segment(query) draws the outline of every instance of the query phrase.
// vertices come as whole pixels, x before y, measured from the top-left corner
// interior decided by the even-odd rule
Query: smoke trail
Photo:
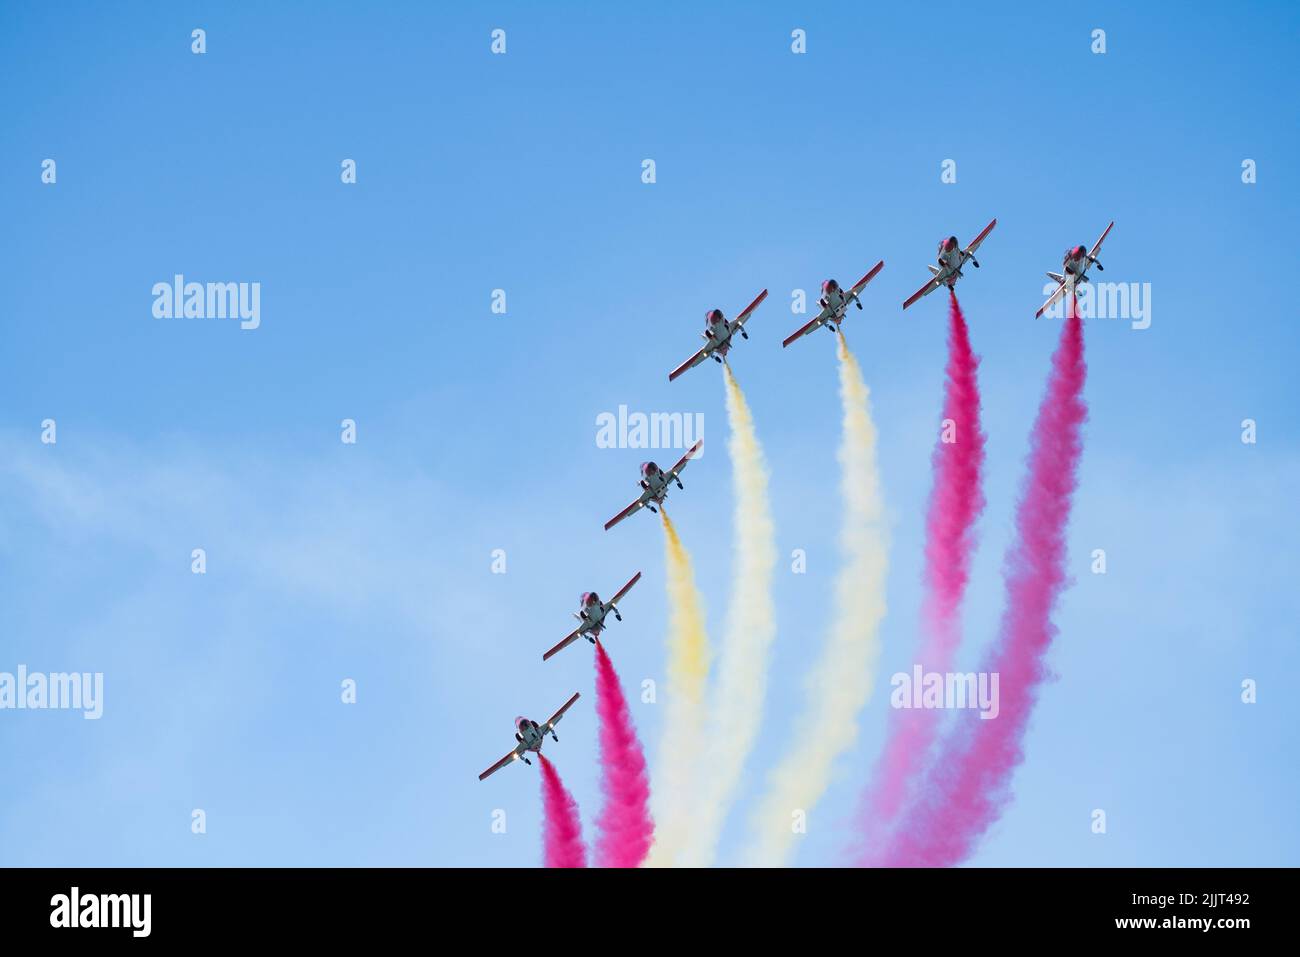
[[[927,515],[921,637],[915,662],[928,672],[948,672],[961,635],[957,615],[967,582],[974,543],[973,525],[984,506],[981,484],[985,439],[980,422],[980,396],[977,378],[979,359],[972,353],[967,326],[955,294],[950,295],[948,355],[940,437],[932,456],[933,485]],[[914,789],[938,729],[940,711],[895,709],[891,715],[886,743],[862,806],[865,848],[863,864],[877,863],[881,845],[909,792]]]
[[[670,615],[667,670],[668,694],[660,758],[656,765],[654,792],[655,837],[647,863],[656,866],[673,865],[684,846],[694,794],[704,748],[704,694],[708,676],[710,652],[700,594],[695,584],[691,560],[665,510],[659,509],[665,534],[665,554]]]
[[[648,808],[649,788],[644,757],[618,676],[602,644],[596,641],[596,683],[602,775],[602,786],[605,802],[597,823],[599,833],[595,853],[596,865],[602,867],[638,867],[646,857],[653,835],[653,827]]]
[[[543,812],[544,867],[577,868],[586,866],[586,850],[582,840],[579,814],[576,802],[565,787],[551,762],[539,752],[538,757],[541,769]]]
[[[800,719],[796,722],[794,747],[773,772],[767,795],[760,800],[753,820],[754,836],[746,857],[749,863],[770,866],[784,863],[795,838],[794,823],[797,812],[810,813],[829,784],[834,760],[852,745],[857,732],[857,715],[872,693],[879,648],[878,628],[885,612],[884,590],[888,548],[882,522],[882,499],[876,459],[876,431],[870,416],[869,393],[857,362],[841,334],[838,348],[840,388],[843,410],[843,438],[839,453],[845,511],[840,543],[846,559],[837,579],[834,618],[827,643],[806,682],[807,699]]]
[[[712,742],[705,768],[706,777],[696,807],[683,863],[707,867],[714,859],[721,829],[734,799],[745,763],[756,741],[765,694],[770,651],[777,630],[772,596],[772,582],[777,561],[774,526],[768,496],[768,473],[748,404],[728,365],[724,366],[728,415],[731,429],[729,449],[733,464],[735,543],[735,576],[719,667],[714,706],[710,712]]]
[[[961,862],[1010,800],[1010,777],[1023,758],[1022,741],[1046,671],[1044,657],[1057,630],[1050,617],[1065,584],[1066,532],[1082,449],[1081,428],[1087,414],[1082,392],[1086,376],[1081,323],[1072,302],[1031,437],[1027,476],[1016,510],[1016,538],[1005,560],[1006,603],[999,634],[986,670],[1000,674],[1000,709],[996,719],[982,720],[970,712],[944,743],[921,791],[896,833],[885,862],[895,865],[944,866]]]

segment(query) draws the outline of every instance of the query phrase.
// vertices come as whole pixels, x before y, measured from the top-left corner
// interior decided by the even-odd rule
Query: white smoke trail
[[[761,725],[759,719],[765,697],[770,651],[777,630],[772,585],[778,555],[768,493],[768,471],[747,402],[729,367],[724,367],[731,437],[729,447],[732,460],[735,537],[735,575],[710,718],[710,745],[681,863],[691,866],[712,865],[723,825],[735,798],[745,763],[753,748]]]
[[[758,803],[752,820],[753,836],[745,854],[747,864],[778,867],[788,861],[799,823],[810,814],[830,783],[833,764],[855,741],[858,715],[872,693],[880,650],[879,627],[885,613],[884,589],[888,547],[882,521],[883,504],[876,455],[876,431],[870,415],[869,393],[857,362],[841,334],[838,348],[840,387],[843,410],[843,436],[839,455],[845,511],[840,538],[845,561],[836,582],[835,613],[828,641],[808,677],[805,690],[807,698],[800,717],[794,722],[794,746],[772,773],[767,794]]]

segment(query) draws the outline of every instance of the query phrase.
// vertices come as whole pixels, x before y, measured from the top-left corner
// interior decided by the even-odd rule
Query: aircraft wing
[[[819,314],[783,341],[783,349],[801,337],[814,329],[826,320],[832,313],[829,308],[823,308]]]
[[[608,604],[613,605],[622,599],[641,578],[641,573],[639,570],[610,600]]]
[[[856,297],[862,290],[882,269],[884,264],[883,260],[879,262],[850,289],[850,297]]]
[[[608,530],[644,506],[650,498],[650,491],[644,490],[638,499],[630,504],[613,518],[604,524],[604,529]]]
[[[1101,236],[1094,245],[1088,254],[1090,259],[1095,258],[1103,242],[1106,238],[1113,227],[1115,221],[1111,221]]]
[[[902,304],[904,310],[924,296],[934,291],[942,283],[936,276],[929,281]]]
[[[696,442],[676,464],[669,471],[665,477],[665,481],[673,481],[679,474],[691,458],[696,455],[702,446],[703,440],[701,439]]]
[[[567,710],[579,699],[580,693],[574,693],[570,699],[554,714],[541,726],[540,731],[543,735],[548,734],[564,715]]]
[[[733,333],[746,322],[758,305],[760,305],[768,295],[768,291],[765,289],[732,321],[730,328]]]
[[[1066,290],[1066,283],[1062,281],[1043,305],[1036,314],[1035,319],[1039,318],[1057,301],[1062,297]]]
[[[547,660],[576,640],[582,635],[581,627],[572,632],[559,643],[544,653],[543,660]]]
[[[504,756],[497,762],[478,776],[480,782],[507,765],[519,759],[526,747],[521,741],[515,748]]]
[[[668,378],[670,382],[691,368],[701,363],[710,353],[710,348],[706,345],[670,373]]]
[[[974,253],[980,245],[994,228],[998,220],[994,219],[983,230],[969,245],[963,252],[970,254]]]

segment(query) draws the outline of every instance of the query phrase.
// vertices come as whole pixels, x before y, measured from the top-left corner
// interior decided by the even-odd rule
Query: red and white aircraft
[[[513,750],[508,753],[492,766],[478,776],[481,781],[510,763],[522,759],[527,765],[532,763],[525,755],[530,751],[540,754],[545,737],[548,733],[558,743],[558,737],[554,733],[554,727],[561,719],[565,713],[581,696],[576,692],[563,706],[542,725],[525,717],[520,716],[515,719],[515,736],[517,743]]]
[[[766,297],[768,293],[765,288],[734,320],[727,321],[721,309],[713,309],[706,313],[706,325],[701,337],[705,339],[705,345],[690,358],[668,374],[670,382],[686,371],[700,364],[711,356],[719,363],[723,362],[731,346],[733,336],[738,330],[743,339],[749,339],[743,325],[757,307]]]
[[[696,455],[702,446],[703,440],[699,439],[671,469],[665,472],[654,461],[642,463],[640,485],[642,489],[641,496],[604,525],[606,531],[643,507],[647,507],[653,512],[657,512],[655,505],[662,504],[666,497],[670,484],[675,482],[680,490],[684,488],[678,476],[690,459]]]
[[[859,296],[865,285],[879,273],[884,264],[882,259],[847,292],[841,289],[836,280],[832,279],[825,280],[822,284],[822,293],[819,304],[822,308],[819,314],[783,341],[783,348],[820,326],[824,326],[832,331],[837,331],[844,318],[850,303],[856,304],[858,309],[863,309]]]
[[[926,284],[903,303],[903,309],[907,308],[918,300],[942,286],[946,286],[951,290],[963,275],[962,268],[968,260],[978,269],[980,264],[973,254],[997,224],[996,218],[964,249],[960,249],[956,235],[939,241],[937,265],[928,265],[933,277]]]
[[[1059,299],[1067,292],[1074,293],[1078,284],[1088,281],[1086,273],[1090,265],[1096,265],[1099,271],[1104,271],[1104,267],[1096,258],[1102,244],[1114,225],[1112,220],[1092,248],[1088,251],[1081,245],[1067,249],[1063,258],[1063,274],[1048,272],[1048,277],[1056,281],[1058,286],[1036,314],[1035,318],[1039,318]]]
[[[581,622],[579,626],[559,643],[544,653],[543,660],[547,660],[580,637],[585,637],[594,644],[604,628],[606,616],[612,611],[617,621],[622,621],[617,604],[641,578],[641,572],[637,572],[608,602],[602,602],[596,592],[583,593],[580,597],[580,612],[573,615]]]

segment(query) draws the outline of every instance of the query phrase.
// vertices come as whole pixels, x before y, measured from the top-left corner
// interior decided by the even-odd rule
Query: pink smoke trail
[[[1023,758],[1023,739],[1042,683],[1048,675],[1044,658],[1057,629],[1050,618],[1065,584],[1066,532],[1082,449],[1081,429],[1088,413],[1082,394],[1086,376],[1082,327],[1073,298],[1032,434],[1027,476],[1016,511],[1016,538],[1005,560],[1006,603],[999,635],[985,670],[1000,675],[999,714],[988,721],[969,711],[947,740],[892,840],[885,863],[904,866],[950,866],[963,861],[1010,800],[1010,779]]]
[[[650,794],[644,756],[618,676],[602,644],[596,641],[596,681],[604,806],[597,823],[599,834],[595,851],[596,866],[605,867],[639,867],[644,860],[653,839],[653,825],[648,807]]]
[[[926,635],[922,650],[945,662],[951,659],[961,635],[954,622],[967,583],[974,540],[972,526],[985,505],[980,483],[986,444],[980,421],[981,400],[977,378],[979,359],[972,352],[968,329],[955,293],[950,300],[949,354],[943,409],[944,420],[953,424],[952,442],[937,442],[932,458],[934,482],[927,520],[925,580],[927,596],[922,611]]]
[[[948,351],[940,436],[932,455],[933,484],[927,514],[921,636],[915,662],[928,672],[948,672],[961,635],[956,616],[966,587],[974,544],[973,525],[985,505],[980,485],[985,454],[985,440],[980,421],[981,401],[977,376],[979,360],[972,351],[967,324],[955,295],[950,292]],[[864,844],[862,864],[875,865],[884,839],[923,768],[939,726],[939,711],[896,709],[892,712],[886,744],[862,804]]]
[[[586,866],[586,849],[582,839],[578,807],[575,800],[565,787],[552,763],[539,752],[538,756],[542,778],[544,866],[556,868],[577,868]]]

